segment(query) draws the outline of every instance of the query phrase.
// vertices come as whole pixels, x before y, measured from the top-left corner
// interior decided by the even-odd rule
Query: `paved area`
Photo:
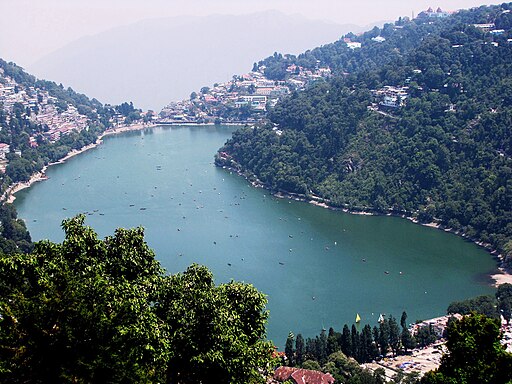
[[[411,355],[398,356],[394,358],[388,357],[376,362],[362,365],[370,370],[374,370],[378,368],[384,368],[386,377],[390,380],[398,371],[402,370],[404,373],[417,372],[422,375],[429,371],[437,368],[440,364],[441,357],[444,351],[444,344],[442,341],[425,348],[417,349],[412,351]]]

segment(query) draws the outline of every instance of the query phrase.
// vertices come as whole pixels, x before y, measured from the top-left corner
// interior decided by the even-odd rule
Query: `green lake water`
[[[34,240],[47,239],[62,241],[61,220],[81,212],[89,212],[86,223],[91,226],[103,237],[113,233],[116,227],[145,226],[146,240],[168,272],[184,271],[192,262],[204,264],[212,270],[218,283],[234,279],[251,283],[268,296],[270,315],[267,336],[282,349],[289,331],[311,337],[331,326],[340,331],[344,323],[351,324],[358,312],[364,323],[375,324],[380,313],[392,314],[399,319],[403,310],[407,311],[411,322],[444,314],[449,302],[492,292],[487,276],[497,265],[490,255],[477,246],[451,234],[414,224],[404,219],[353,215],[320,208],[310,204],[271,197],[267,191],[251,187],[243,178],[214,166],[213,155],[231,135],[234,127],[163,127],[106,138],[103,144],[60,165],[50,167],[47,172],[49,179],[17,194],[16,205]]]

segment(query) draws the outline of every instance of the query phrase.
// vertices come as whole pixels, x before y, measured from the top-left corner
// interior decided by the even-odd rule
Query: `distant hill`
[[[230,79],[235,74],[244,73],[251,69],[255,59],[268,56],[277,51],[296,53],[337,39],[349,31],[358,32],[364,28],[353,25],[341,25],[320,21],[311,21],[299,16],[292,16],[273,11],[246,15],[216,15],[205,17],[164,18],[145,21],[114,29],[92,36],[82,38],[45,57],[31,66],[30,71],[40,77],[59,80],[82,92],[93,95],[104,102],[119,103],[127,98],[142,108],[159,110],[170,101],[187,98],[193,89]]]
[[[435,222],[474,241],[478,241],[512,259],[512,87],[512,2],[498,6],[481,7],[455,13],[426,12],[414,20],[402,19],[360,35],[347,35],[341,40],[294,57],[275,55],[262,61],[266,76],[278,80],[289,77],[289,68],[329,65],[337,76],[283,99],[268,115],[272,123],[262,127],[240,129],[220,150],[216,160],[219,165],[229,165],[256,177],[270,189],[303,194],[312,199],[326,199],[332,206],[409,216],[426,223]]]

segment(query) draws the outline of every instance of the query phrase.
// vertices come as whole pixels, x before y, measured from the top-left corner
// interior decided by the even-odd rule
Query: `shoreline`
[[[119,134],[126,132],[144,130],[142,129],[150,128],[148,129],[154,128],[160,125],[161,124],[150,123],[146,124],[142,123],[136,123],[138,124],[134,124],[127,126],[118,127],[106,130],[98,137],[98,140],[102,140],[103,138],[107,136],[111,136]]]
[[[253,187],[266,189],[274,196],[278,198],[285,198],[297,201],[302,201],[323,208],[357,215],[374,216],[391,216],[403,218],[420,225],[438,229],[451,233],[470,241],[486,250],[492,256],[498,260],[501,264],[497,266],[496,271],[488,275],[491,280],[494,287],[506,283],[512,284],[512,273],[503,267],[503,256],[499,254],[494,250],[490,249],[488,245],[478,241],[469,239],[464,234],[445,227],[439,223],[435,222],[427,223],[422,223],[412,216],[408,216],[406,212],[402,213],[395,213],[391,211],[387,213],[381,213],[363,209],[355,209],[336,207],[330,205],[328,200],[314,195],[309,196],[283,191],[273,191],[268,188],[253,174],[254,182],[250,178],[240,170],[234,167],[226,165],[216,165],[233,172],[245,178]],[[43,181],[48,179],[45,173],[49,166],[64,163],[71,158],[85,152],[98,146],[103,142],[104,137],[111,136],[127,132],[143,130],[143,129],[156,127],[163,124],[150,123],[148,124],[141,123],[118,127],[106,130],[97,138],[96,142],[92,143],[77,150],[73,150],[57,161],[45,165],[42,170],[32,175],[28,181],[15,183],[8,188],[0,198],[0,201],[12,204],[16,199],[15,194],[20,191],[27,188],[38,182]]]
[[[57,161],[45,165],[42,170],[32,175],[28,181],[24,182],[18,182],[8,187],[1,197],[0,201],[12,204],[16,198],[15,194],[22,190],[30,187],[35,183],[49,179],[48,178],[45,173],[50,166],[64,163],[71,158],[85,152],[98,146],[103,142],[103,138],[107,136],[112,136],[126,132],[142,130],[148,128],[153,128],[157,126],[157,124],[149,124],[139,123],[126,126],[119,127],[106,130],[97,138],[96,142],[92,143],[77,150],[72,150],[69,152],[62,158]]]
[[[509,283],[507,284],[512,284],[512,274],[505,269],[506,268],[498,267],[498,272],[489,276],[494,281],[493,285],[494,287],[498,287],[499,285]]]
[[[465,234],[445,227],[438,222],[422,223],[415,218],[404,213],[395,213],[391,211],[387,213],[381,213],[363,209],[361,210],[346,208],[342,208],[329,205],[329,201],[318,196],[313,195],[310,197],[304,195],[282,191],[273,191],[266,187],[264,183],[252,174],[254,181],[251,181],[249,177],[242,171],[234,167],[226,165],[218,165],[216,162],[216,165],[236,173],[236,174],[245,178],[253,187],[265,189],[278,198],[295,200],[311,204],[323,208],[335,211],[340,211],[354,215],[375,216],[389,216],[402,218],[410,221],[415,224],[437,229],[446,232],[451,233],[473,243],[482,248],[498,261],[499,265],[497,266],[495,271],[486,275],[494,282],[490,284],[495,288],[504,283],[512,284],[512,272],[503,267],[503,255],[497,254],[496,250],[491,249],[488,245],[476,240],[469,239]]]
[[[143,130],[144,129],[151,129],[160,126],[180,126],[178,125],[190,126],[197,125],[204,126],[215,125],[212,123],[205,123],[201,124],[191,123],[165,123],[158,122],[154,123],[138,123],[126,126],[117,127],[105,130],[102,134],[98,136],[96,142],[83,147],[78,150],[73,150],[69,152],[62,158],[57,161],[45,165],[42,170],[33,174],[28,181],[15,183],[8,187],[4,193],[0,197],[0,202],[13,203],[16,199],[15,194],[24,189],[28,188],[37,182],[43,181],[48,179],[45,173],[49,166],[64,163],[71,158],[98,146],[103,143],[103,138],[127,132]],[[245,124],[239,123],[224,124],[227,125],[238,125],[242,126]]]
[[[182,122],[166,122],[158,121],[154,123],[155,125],[168,126],[213,126],[218,125],[212,122],[202,123],[198,123],[190,121]],[[219,125],[225,126],[241,126],[252,125],[256,124],[256,122],[223,122]]]

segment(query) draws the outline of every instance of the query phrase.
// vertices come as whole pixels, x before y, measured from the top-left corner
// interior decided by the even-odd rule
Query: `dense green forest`
[[[62,222],[66,240],[58,244],[47,241],[36,242],[33,252],[25,254],[0,255],[0,382],[7,383],[253,383],[265,382],[267,374],[274,367],[273,346],[265,338],[267,316],[265,296],[251,285],[234,281],[216,286],[211,272],[206,267],[192,265],[185,272],[171,275],[164,271],[145,242],[142,228],[116,230],[114,235],[101,240],[93,230],[84,225],[84,215]]]
[[[507,256],[512,256],[512,58],[512,3],[461,11],[442,19],[403,19],[359,36],[348,36],[362,44],[360,49],[349,49],[343,41],[317,48],[297,57],[276,55],[261,62],[269,68],[285,68],[289,64],[313,65],[317,63],[333,66],[337,76],[284,99],[269,114],[270,124],[237,130],[216,157],[216,164],[234,167],[259,180],[271,190],[302,194],[309,198],[321,198],[336,207],[410,216],[422,222],[436,222],[475,241],[479,241]],[[406,92],[392,107],[382,104],[379,92],[390,87]],[[494,23],[495,32],[485,31],[476,23]],[[387,39],[380,43],[371,39],[377,35]]]

